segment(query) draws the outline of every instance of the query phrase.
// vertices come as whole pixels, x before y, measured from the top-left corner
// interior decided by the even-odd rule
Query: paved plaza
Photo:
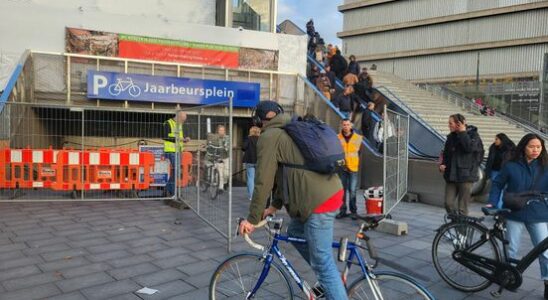
[[[159,201],[122,201],[118,202],[80,202],[0,203],[0,300],[7,299],[25,300],[30,299],[207,299],[209,281],[214,268],[227,256],[225,239],[190,210],[177,210]],[[392,213],[393,219],[408,222],[409,234],[404,236],[394,236],[378,232],[371,234],[381,256],[387,263],[377,268],[388,269],[401,265],[398,270],[413,275],[439,299],[492,299],[488,292],[495,290],[494,286],[475,294],[465,294],[452,289],[439,278],[431,262],[431,244],[435,230],[442,222],[444,212],[442,208],[415,203],[401,203]],[[542,299],[543,285],[539,278],[539,267],[535,262],[525,274],[523,287],[516,293],[505,292],[500,299]],[[345,236],[352,236],[359,223],[348,218],[336,221],[336,239]],[[289,258],[306,279],[314,282],[313,274],[290,246],[284,246]],[[235,188],[234,217],[244,216],[249,202],[245,199],[243,189]],[[233,241],[234,251],[250,250],[240,237]],[[143,287],[158,289],[156,294],[149,296],[135,293]],[[527,236],[522,242],[524,250],[532,247]],[[264,240],[264,232],[260,231],[255,235],[258,241]],[[478,213],[480,205],[475,203],[472,210]],[[175,224],[175,219],[180,219],[180,225]]]

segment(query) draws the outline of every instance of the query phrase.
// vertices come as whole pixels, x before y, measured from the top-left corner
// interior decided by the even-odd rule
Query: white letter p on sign
[[[93,95],[98,95],[99,93],[99,89],[107,86],[108,82],[107,78],[105,76],[97,74],[94,74],[93,77]]]

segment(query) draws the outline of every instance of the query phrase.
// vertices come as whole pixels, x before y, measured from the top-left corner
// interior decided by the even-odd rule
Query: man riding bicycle
[[[325,292],[328,299],[347,299],[346,291],[332,253],[333,229],[334,218],[342,203],[343,190],[340,179],[337,175],[320,174],[309,170],[289,166],[303,165],[305,161],[298,147],[282,127],[289,123],[291,118],[283,114],[283,110],[278,103],[271,101],[263,101],[255,108],[254,120],[263,130],[257,145],[257,162],[255,180],[255,187],[247,219],[241,222],[239,230],[241,234],[251,234],[254,229],[253,225],[259,223],[265,216],[274,213],[284,205],[291,218],[287,233],[292,236],[306,238],[307,245],[294,245],[306,261],[310,264]],[[275,183],[277,187],[271,206],[264,210],[266,203]]]
[[[207,139],[206,152],[206,163],[212,163],[218,171],[219,175],[219,190],[224,191],[224,185],[228,183],[229,169],[229,163],[228,159],[229,153],[229,137],[226,133],[226,129],[224,125],[218,125],[217,127],[216,134],[209,134]]]

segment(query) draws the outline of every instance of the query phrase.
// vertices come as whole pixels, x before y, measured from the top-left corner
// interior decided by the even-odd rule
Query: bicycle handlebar
[[[264,251],[265,247],[263,245],[256,243],[251,239],[247,233],[243,235],[244,240],[252,247],[261,251]],[[272,219],[272,217],[268,217],[266,218],[258,223],[259,224],[253,225],[255,229],[260,228],[266,225],[268,221]],[[240,218],[238,221],[238,225],[239,224],[245,219]]]

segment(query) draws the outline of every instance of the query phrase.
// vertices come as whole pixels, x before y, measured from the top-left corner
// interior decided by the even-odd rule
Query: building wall
[[[347,55],[354,54],[363,65],[376,64],[381,71],[392,72],[407,79],[421,81],[436,80],[442,78],[467,78],[476,76],[478,52],[480,56],[479,70],[481,76],[486,78],[518,73],[537,76],[541,69],[543,54],[548,51],[548,10],[547,1],[531,0],[464,0],[460,1],[444,0],[371,1],[347,1],[338,8],[343,12],[344,23],[343,30],[339,34],[343,40],[343,52]],[[465,16],[465,19],[452,19]]]
[[[28,1],[0,1],[0,19],[3,23],[0,27],[0,35],[3,41],[0,45],[0,52],[21,53],[26,49],[57,52],[64,52],[65,42],[65,27],[71,27],[113,32],[227,45],[262,49],[279,50],[279,70],[304,74],[306,70],[306,38],[302,37],[246,30],[241,31],[237,29],[215,26],[215,0],[168,0],[146,1],[124,0],[120,1],[100,0],[30,0]],[[286,49],[285,45],[293,45]],[[0,78],[0,86],[3,86]]]

